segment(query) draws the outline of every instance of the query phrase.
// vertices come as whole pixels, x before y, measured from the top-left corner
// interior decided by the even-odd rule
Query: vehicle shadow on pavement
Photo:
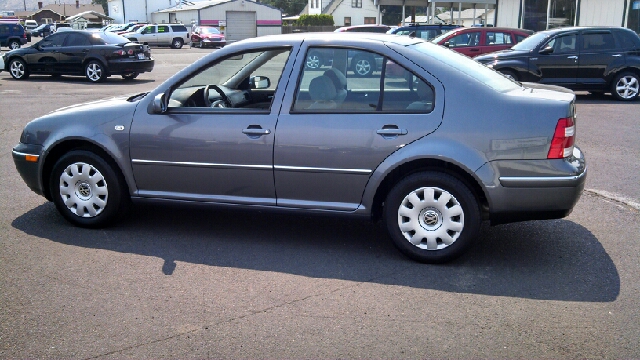
[[[316,278],[325,278],[393,285],[453,292],[549,300],[591,302],[612,302],[620,293],[620,278],[614,263],[596,237],[583,226],[567,220],[535,221],[491,227],[483,224],[483,236],[461,259],[442,265],[426,265],[411,261],[396,250],[381,227],[364,220],[265,213],[257,211],[223,211],[199,208],[181,208],[136,204],[128,217],[116,226],[99,230],[82,229],[68,224],[57,212],[52,203],[46,203],[27,212],[11,222],[13,227],[28,234],[67,245],[164,258],[163,273],[170,276],[180,262],[284,273]]]
[[[157,82],[153,79],[137,78],[133,80],[125,80],[118,76],[112,76],[99,83],[95,83],[88,80],[87,78],[79,76],[65,76],[55,77],[48,75],[32,75],[26,80],[16,80],[10,77],[4,80],[9,81],[27,81],[35,83],[49,83],[53,84],[58,83],[66,83],[82,85],[100,86],[111,85],[137,85]]]

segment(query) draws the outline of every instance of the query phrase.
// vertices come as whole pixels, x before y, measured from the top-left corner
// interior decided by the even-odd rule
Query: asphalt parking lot
[[[27,81],[14,81],[7,72],[0,72],[0,358],[463,358],[640,358],[640,309],[640,101],[622,104],[607,96],[578,95],[577,143],[586,154],[589,168],[586,189],[574,212],[565,219],[485,227],[482,237],[464,257],[445,265],[420,265],[400,255],[378,225],[359,220],[157,206],[138,205],[120,225],[98,231],[71,227],[46,200],[27,189],[14,167],[11,152],[26,122],[61,107],[113,96],[147,91],[212,49],[152,49],[156,67],[130,83],[116,77],[95,85],[80,77],[33,76]]]

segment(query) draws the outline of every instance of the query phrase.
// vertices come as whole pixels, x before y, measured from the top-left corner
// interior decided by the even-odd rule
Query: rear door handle
[[[380,135],[384,138],[391,138],[403,135],[405,135],[409,132],[405,129],[401,129],[399,128],[395,125],[386,125],[381,129],[379,129],[375,132]]]

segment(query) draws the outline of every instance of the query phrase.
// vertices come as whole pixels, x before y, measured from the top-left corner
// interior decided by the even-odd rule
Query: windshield
[[[519,84],[509,79],[497,72],[475,61],[468,57],[446,48],[429,43],[418,43],[407,47],[413,49],[425,54],[433,59],[453,68],[486,85],[499,92],[505,92],[521,88]]]
[[[110,32],[96,32],[91,35],[95,43],[106,44],[122,44],[130,42],[130,40],[120,35]]]
[[[201,32],[205,34],[220,34],[220,32],[215,28],[210,27],[212,28],[206,27],[208,28],[201,28]]]
[[[546,32],[540,32],[532,35],[528,37],[519,43],[510,48],[514,50],[519,50],[530,51],[534,49],[543,41],[551,35]]]
[[[460,30],[455,29],[453,30],[451,30],[440,35],[431,40],[430,41],[437,44],[438,43],[450,35]]]

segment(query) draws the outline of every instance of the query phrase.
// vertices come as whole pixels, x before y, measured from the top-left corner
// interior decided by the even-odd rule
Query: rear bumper
[[[499,175],[497,186],[487,188],[489,203],[491,224],[496,224],[529,220],[557,219],[569,215],[581,196],[585,184],[587,172],[586,160],[579,148],[575,147],[573,156],[565,159],[547,161],[544,167],[540,165],[546,162],[538,162],[531,166],[533,170],[531,174],[526,174],[526,168],[522,166],[526,161],[518,163],[519,169],[502,167],[498,164],[494,164],[494,168]]]
[[[109,61],[108,65],[109,75],[119,75],[126,74],[134,72],[140,73],[149,72],[153,70],[155,61],[152,58],[147,60],[125,59],[121,59],[117,60]]]

